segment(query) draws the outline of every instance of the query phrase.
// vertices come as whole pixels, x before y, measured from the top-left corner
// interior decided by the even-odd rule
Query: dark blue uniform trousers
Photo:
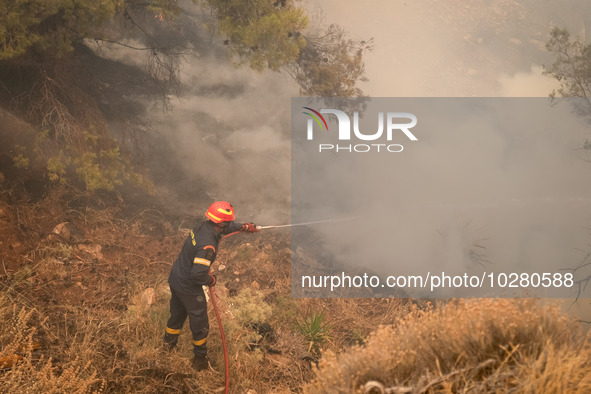
[[[171,287],[170,313],[172,314],[168,321],[164,338],[164,342],[172,349],[176,346],[181,329],[188,315],[189,323],[193,338],[194,352],[195,356],[202,357],[207,355],[207,340],[209,329],[209,325],[207,311],[207,304],[205,295],[202,289],[199,294],[186,294],[177,292]]]

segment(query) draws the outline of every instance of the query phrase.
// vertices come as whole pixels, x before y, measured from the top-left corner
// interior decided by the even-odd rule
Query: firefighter
[[[188,316],[193,339],[194,358],[192,364],[195,369],[199,371],[208,368],[207,347],[207,342],[209,327],[206,301],[203,286],[214,286],[216,282],[216,276],[210,274],[210,268],[216,257],[218,250],[218,244],[223,236],[237,231],[250,232],[258,232],[256,226],[252,223],[236,223],[234,209],[230,203],[223,201],[213,202],[205,214],[206,220],[195,226],[189,234],[171,270],[168,281],[171,289],[170,312],[170,318],[167,323],[164,339],[165,346],[171,351],[176,345],[182,326]]]

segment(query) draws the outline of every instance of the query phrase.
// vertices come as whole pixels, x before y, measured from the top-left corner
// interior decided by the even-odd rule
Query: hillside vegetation
[[[215,288],[222,315],[230,356],[230,393],[342,392],[395,393],[444,392],[586,392],[591,388],[590,342],[578,323],[560,313],[558,308],[538,300],[462,300],[436,305],[392,299],[291,299],[289,232],[262,232],[252,235],[244,234],[225,240],[215,268],[220,283]],[[187,327],[182,335],[179,349],[169,354],[162,347],[163,328],[168,317],[169,290],[166,281],[170,267],[187,232],[180,219],[165,212],[138,204],[125,204],[112,195],[85,194],[60,188],[36,203],[12,200],[6,191],[0,195],[0,229],[3,249],[0,304],[0,386],[3,392],[218,392],[224,385],[223,352],[213,312],[210,308],[210,353],[216,369],[195,373],[190,367],[191,341]]]
[[[189,330],[186,326],[178,350],[168,354],[162,347],[163,332],[168,315],[169,290],[167,284],[168,273],[188,230],[181,225],[183,220],[144,205],[122,203],[114,194],[81,194],[75,190],[56,189],[36,203],[13,201],[8,193],[0,194],[0,234],[5,255],[1,274],[0,317],[2,328],[0,336],[0,386],[3,391],[66,392],[160,392],[168,390],[209,393],[224,386],[223,354],[214,315],[210,309],[210,354],[216,365],[216,369],[195,374],[190,365],[192,347]],[[336,351],[363,341],[376,326],[393,322],[407,312],[409,305],[401,300],[297,300],[290,297],[290,265],[289,232],[261,233],[251,235],[239,235],[225,241],[215,266],[219,282],[215,289],[223,320],[230,354],[231,392],[297,392],[314,375],[313,368],[323,349],[331,348]],[[314,320],[320,323],[321,336],[315,327]]]

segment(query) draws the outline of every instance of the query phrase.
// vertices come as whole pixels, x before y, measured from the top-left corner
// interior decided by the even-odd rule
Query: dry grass
[[[342,354],[327,352],[321,360],[315,381],[305,387],[305,393],[338,393],[360,392],[366,383],[373,381],[373,392],[386,392],[388,388],[410,393],[429,392],[591,392],[591,351],[588,340],[577,323],[562,315],[557,306],[543,306],[537,300],[481,299],[468,301],[459,301],[425,311],[416,310],[394,325],[382,327],[372,334],[366,346],[354,348]]]
[[[97,377],[97,373],[89,364],[74,356],[68,363],[55,363],[53,359],[37,353],[37,349],[40,347],[37,329],[46,327],[47,319],[39,320],[39,313],[35,310],[18,309],[3,302],[0,308],[0,315],[2,319],[0,335],[0,341],[6,344],[0,352],[0,385],[2,392],[73,393],[82,393],[103,392],[105,382]]]
[[[102,389],[106,392],[184,392],[211,393],[224,386],[224,370],[222,345],[213,310],[209,311],[210,325],[209,350],[216,369],[195,373],[191,368],[192,346],[188,325],[183,329],[178,349],[169,354],[161,348],[163,331],[168,315],[169,295],[166,291],[167,266],[162,267],[159,274],[147,276],[135,276],[125,270],[104,271],[97,266],[98,273],[119,275],[109,278],[109,285],[102,291],[98,288],[102,282],[84,281],[86,289],[81,289],[74,284],[60,285],[62,278],[83,273],[91,276],[91,271],[82,271],[81,263],[67,262],[71,251],[57,242],[38,249],[33,270],[24,267],[7,280],[3,300],[8,304],[23,305],[31,311],[37,301],[35,297],[56,291],[77,290],[83,299],[61,298],[59,303],[43,303],[42,311],[49,318],[43,324],[30,322],[32,328],[37,327],[37,336],[41,346],[31,358],[19,365],[22,377],[44,370],[40,357],[52,358],[52,366],[61,372],[73,367],[68,377],[80,367],[84,378],[94,376],[90,388],[84,379],[78,381],[79,390]],[[301,391],[302,385],[313,377],[307,343],[297,331],[297,321],[309,306],[327,311],[327,317],[339,323],[334,328],[334,339],[322,346],[337,349],[354,342],[352,338],[363,339],[375,327],[386,320],[393,321],[398,302],[391,300],[294,300],[289,297],[289,276],[280,271],[272,278],[274,287],[262,283],[261,289],[252,288],[248,279],[241,282],[237,294],[231,297],[224,285],[231,281],[222,274],[216,292],[223,320],[230,357],[231,393],[242,393],[251,390],[261,393]],[[148,308],[138,305],[147,286],[155,288],[156,302]],[[255,327],[256,323],[270,323],[274,331],[273,337],[264,339]],[[0,372],[0,388],[13,387]],[[256,256],[261,264],[266,264],[267,251]],[[11,336],[6,334],[0,345],[10,344]],[[220,263],[231,264],[222,255]],[[142,260],[134,256],[139,268]],[[10,319],[6,319],[8,328],[13,324]],[[113,290],[117,290],[118,297],[113,298]],[[38,277],[47,277],[48,283]],[[66,261],[64,265],[55,262]]]

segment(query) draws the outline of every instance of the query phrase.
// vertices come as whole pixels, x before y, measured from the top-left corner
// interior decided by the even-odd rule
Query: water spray
[[[341,219],[333,219],[314,221],[293,224],[275,225],[261,226],[257,225],[256,228],[257,230],[270,229],[281,228],[301,226],[312,225],[312,224],[333,223],[347,221],[361,218],[359,215],[354,217],[347,218]]]

